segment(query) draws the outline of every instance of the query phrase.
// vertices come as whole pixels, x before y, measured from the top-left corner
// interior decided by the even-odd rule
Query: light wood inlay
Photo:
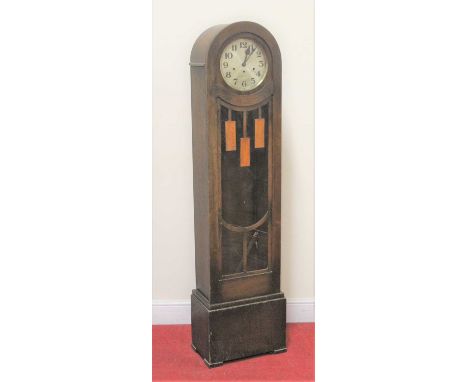
[[[237,149],[236,144],[236,122],[233,120],[228,120],[226,121],[225,122],[225,141],[226,151],[234,151]]]
[[[244,138],[240,138],[240,166],[243,167],[249,167],[250,165],[250,138],[246,137],[242,137]]]
[[[257,148],[264,148],[265,146],[265,133],[264,135],[265,127],[265,119],[261,118],[257,118],[259,119],[255,119],[255,140],[254,147]]]

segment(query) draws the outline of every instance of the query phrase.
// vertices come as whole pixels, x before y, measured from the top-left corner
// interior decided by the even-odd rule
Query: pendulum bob
[[[255,120],[255,142],[254,147],[257,148],[264,148],[265,146],[265,120],[262,118],[258,118],[256,119]]]
[[[225,150],[228,151],[236,151],[236,122],[232,120],[228,120],[226,121],[225,122]]]
[[[240,139],[240,166],[243,167],[249,167],[250,165],[250,138],[246,137],[244,137]]]

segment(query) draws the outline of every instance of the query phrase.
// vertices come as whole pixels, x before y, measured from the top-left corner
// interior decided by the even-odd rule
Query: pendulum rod
[[[247,136],[247,111],[244,111],[243,114],[243,137],[246,138]]]

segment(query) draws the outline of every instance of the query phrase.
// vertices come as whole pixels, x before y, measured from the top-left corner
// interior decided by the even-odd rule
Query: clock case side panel
[[[268,176],[272,186],[271,206],[272,210],[271,223],[271,272],[235,279],[222,280],[222,255],[218,228],[219,222],[216,226],[216,235],[211,236],[216,242],[212,254],[214,258],[212,278],[211,303],[215,304],[262,295],[280,293],[281,239],[281,72],[281,55],[277,42],[270,32],[258,24],[250,22],[238,22],[217,30],[218,33],[212,41],[207,54],[207,83],[208,95],[207,99],[208,121],[210,132],[210,162],[213,166],[213,199],[215,203],[216,217],[220,220],[221,204],[221,192],[220,145],[218,134],[219,119],[218,108],[218,99],[241,108],[248,108],[254,105],[262,104],[271,100],[270,117],[272,124],[272,169]],[[259,39],[267,49],[271,64],[269,72],[263,83],[255,90],[243,93],[229,88],[222,78],[219,69],[219,61],[220,53],[227,42],[239,36],[253,37]]]
[[[215,211],[213,183],[212,179],[213,173],[213,167],[210,161],[210,152],[212,145],[210,141],[210,117],[207,87],[207,76],[206,61],[211,44],[224,25],[219,25],[208,29],[199,36],[193,46],[190,58],[191,86],[192,128],[193,181],[194,207],[195,258],[196,274],[196,286],[198,291],[208,299],[211,297],[213,280],[212,276],[215,271],[214,257],[210,254],[215,250],[216,241],[213,237],[216,233],[217,217]]]
[[[273,287],[275,292],[280,290],[281,258],[281,153],[282,149],[281,124],[281,107],[282,103],[281,99],[282,95],[281,88],[281,59],[279,58],[276,63],[277,67],[276,80],[278,85],[272,100],[272,107],[270,111],[272,124],[274,126],[272,136],[272,166],[273,170],[271,175],[272,189],[272,200],[271,204],[272,214],[271,220],[272,232],[272,255],[271,255],[273,278]]]
[[[192,140],[193,162],[193,179],[194,213],[195,253],[196,277],[196,287],[204,294],[208,296],[210,293],[210,247],[209,232],[208,228],[209,224],[209,194],[208,185],[209,181],[208,158],[208,153],[204,145],[207,140],[207,132],[205,111],[206,99],[203,83],[204,77],[203,72],[204,68],[200,67],[191,67],[191,74],[192,96]]]

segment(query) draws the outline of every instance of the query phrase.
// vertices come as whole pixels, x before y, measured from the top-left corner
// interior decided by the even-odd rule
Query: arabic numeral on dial
[[[247,43],[245,40],[244,42],[240,42],[240,48],[247,48]]]
[[[243,86],[241,87],[246,87],[247,86],[247,82],[245,79],[244,81],[242,81],[241,85]]]
[[[237,45],[235,44],[233,44],[231,48],[232,51],[237,51]]]
[[[256,75],[259,77],[261,77],[261,72],[259,71],[257,71]]]
[[[231,52],[226,52],[225,55],[225,59],[232,59],[233,55]]]
[[[225,78],[231,78],[231,72],[227,72],[225,76],[227,77]]]
[[[259,50],[257,50],[256,55],[257,53],[257,57],[261,57],[262,55],[261,51]]]
[[[256,84],[255,83],[255,78],[251,78],[252,85]]]
[[[237,85],[237,80],[239,79],[235,78],[232,80],[234,81],[234,85]]]
[[[226,68],[230,65],[229,64],[226,60],[224,63],[223,61],[223,67]]]
[[[260,67],[264,67],[264,61],[262,60],[261,59],[258,63],[258,64]]]

